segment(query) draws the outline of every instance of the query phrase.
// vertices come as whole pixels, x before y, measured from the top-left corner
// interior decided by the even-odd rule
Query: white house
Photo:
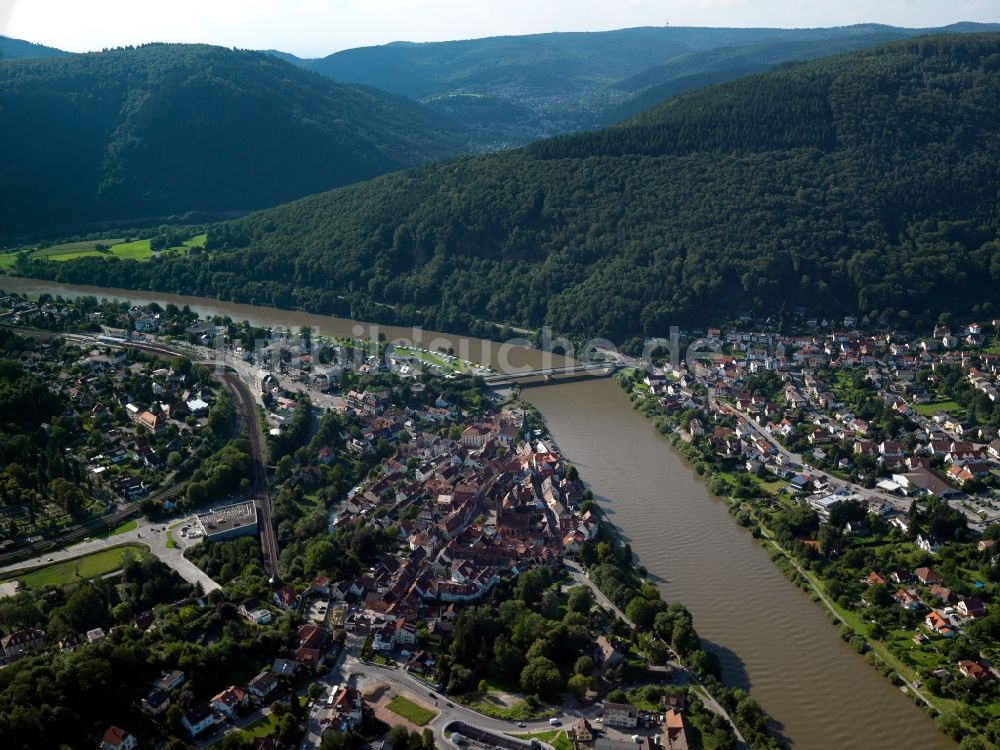
[[[238,708],[246,704],[247,697],[245,690],[234,686],[230,686],[213,697],[210,702],[211,707],[231,719],[235,717]]]
[[[202,705],[184,713],[181,719],[181,723],[192,738],[204,732],[214,725],[215,719],[212,711],[208,706]]]

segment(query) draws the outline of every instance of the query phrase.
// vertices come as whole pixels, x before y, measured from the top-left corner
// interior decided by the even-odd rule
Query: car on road
[[[53,558],[52,557],[48,557],[50,558],[47,558],[47,562],[53,562]]]
[[[525,721],[524,723],[523,721],[518,723],[518,727],[521,728],[525,728],[526,726]]]
[[[558,726],[561,724],[560,719],[556,717],[553,717],[549,719],[549,724],[552,726]]]

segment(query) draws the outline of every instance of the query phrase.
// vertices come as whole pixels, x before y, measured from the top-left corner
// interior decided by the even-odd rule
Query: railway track
[[[249,389],[233,371],[221,371],[218,377],[235,398],[239,415],[249,434],[254,466],[251,486],[256,507],[265,567],[270,577],[276,578],[278,574],[278,551],[271,510],[263,437],[257,419],[256,405]],[[16,547],[0,554],[0,561],[11,562],[68,542],[78,541],[139,514],[139,506],[133,506],[101,518],[82,523],[56,536]],[[163,356],[185,355],[195,361],[208,359],[205,354],[192,347],[175,347],[144,341],[128,340],[100,341],[98,335],[61,333],[31,328],[23,328],[24,333],[43,338],[64,337],[76,343],[98,344],[102,343],[139,349]],[[168,497],[184,486],[179,483],[152,496],[153,500]]]
[[[122,522],[140,514],[140,504],[134,504],[116,512],[84,521],[54,536],[14,547],[0,554],[0,563],[16,562],[20,558],[32,557],[42,552],[74,542],[115,527]],[[185,482],[179,482],[150,496],[152,500],[166,499],[173,496],[183,489]]]
[[[248,387],[235,373],[227,371],[220,374],[222,381],[236,399],[237,411],[242,422],[246,426],[249,436],[253,461],[253,475],[251,479],[252,492],[258,515],[258,524],[265,567],[269,576],[275,580],[278,576],[278,550],[273,521],[262,432],[257,417],[256,404]]]

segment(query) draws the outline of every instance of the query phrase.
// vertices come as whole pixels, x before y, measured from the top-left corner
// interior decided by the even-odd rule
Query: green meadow
[[[56,262],[63,262],[89,257],[113,256],[122,259],[145,261],[156,255],[175,254],[187,254],[192,247],[203,246],[207,240],[207,232],[186,239],[179,245],[154,253],[151,248],[149,239],[127,241],[123,238],[110,238],[63,243],[40,249],[21,248],[7,253],[0,254],[0,270],[12,267],[18,254],[25,252],[33,259],[43,259]],[[99,245],[107,249],[102,250],[98,249]]]

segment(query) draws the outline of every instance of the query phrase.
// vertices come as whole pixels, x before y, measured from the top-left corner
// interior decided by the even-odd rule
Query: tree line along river
[[[633,410],[627,396],[610,377],[552,384],[523,390],[523,395],[538,408],[567,459],[572,461],[667,599],[684,603],[694,615],[695,626],[707,645],[721,657],[726,684],[748,689],[779,724],[782,735],[794,748],[826,749],[906,748],[910,750],[954,749],[956,744],[939,731],[925,712],[862,660],[840,637],[820,607],[783,577],[760,545],[731,519],[724,503],[716,499],[645,418]],[[85,294],[144,303],[188,305],[201,315],[224,315],[261,326],[312,327],[314,334],[368,338],[370,325],[351,320],[185,296],[73,285],[5,276],[0,283],[5,291],[73,297]],[[430,349],[452,346],[460,357],[485,364],[538,367],[543,365],[540,351],[521,349],[501,352],[499,343],[424,331],[420,345]],[[378,325],[388,340],[414,337],[413,329]]]

